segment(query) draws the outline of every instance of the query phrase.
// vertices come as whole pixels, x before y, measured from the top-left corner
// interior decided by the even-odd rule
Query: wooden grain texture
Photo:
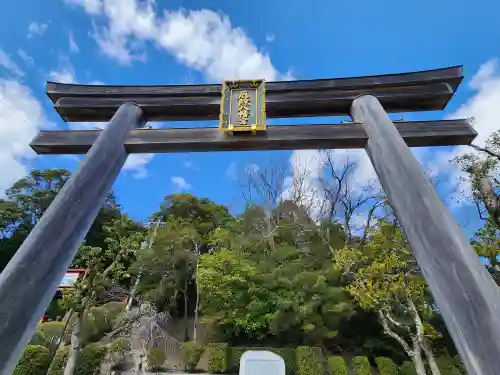
[[[36,327],[83,240],[128,156],[123,144],[129,130],[144,123],[144,117],[141,108],[131,104],[124,104],[117,112],[106,129],[102,132],[78,170],[67,182],[6,267],[0,275],[0,352],[0,375],[11,375],[13,369],[33,334]]]
[[[449,331],[467,369],[469,375],[498,375],[500,367],[500,290],[491,277],[470,244],[468,239],[438,196],[431,183],[410,151],[377,99],[372,96],[363,96],[354,101],[351,114],[354,120],[362,122],[369,137],[366,145],[366,149],[383,188],[407,237],[412,250],[419,264]]]
[[[266,132],[261,132],[254,136],[247,134],[239,134],[231,136],[221,134],[217,128],[149,129],[143,129],[131,130],[125,142],[126,150],[131,153],[159,153],[182,152],[222,151],[277,150],[355,148],[364,148],[368,137],[361,124],[330,125],[322,124],[320,125],[306,125],[270,126]],[[399,122],[395,125],[409,146],[430,146],[461,145],[470,144],[477,134],[470,126],[467,120],[449,120],[443,121]],[[85,154],[98,137],[101,130],[84,130],[82,131],[42,131],[31,143],[31,147],[39,154]]]
[[[344,115],[348,114],[352,101],[358,96],[368,93],[377,96],[384,105],[391,112],[402,112],[443,109],[453,94],[449,85],[440,82],[422,86],[388,87],[367,88],[346,90],[296,91],[290,91],[276,94],[266,93],[266,109],[267,117],[273,118],[280,117],[306,117]],[[122,103],[129,101],[141,106],[147,115],[149,121],[172,121],[215,120],[219,118],[221,96],[213,96],[155,97],[65,97],[58,99],[54,107],[65,121],[89,121],[94,122],[107,121]]]
[[[267,82],[266,86],[268,94],[276,94],[290,91],[327,90],[333,89],[342,90],[349,90],[363,88],[389,87],[415,85],[424,85],[437,82],[448,83],[454,92],[463,78],[462,66],[454,66],[446,68],[405,73],[354,77],[327,79]],[[183,85],[128,86],[92,85],[65,84],[53,82],[47,82],[46,89],[47,94],[54,103],[62,97],[125,97],[148,96],[160,97],[189,96],[209,96],[220,97],[221,84]]]

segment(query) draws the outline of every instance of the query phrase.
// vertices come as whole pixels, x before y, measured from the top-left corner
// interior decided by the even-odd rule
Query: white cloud
[[[70,52],[75,53],[80,51],[80,50],[74,38],[74,36],[72,32],[69,32],[68,37],[69,46]]]
[[[53,126],[47,119],[42,106],[40,102],[33,97],[28,87],[25,86],[14,80],[0,79],[0,129],[0,170],[3,171],[0,175],[0,196],[14,182],[28,173],[28,164],[29,160],[36,156],[29,146],[29,144],[41,128],[49,128]]]
[[[43,23],[32,22],[28,27],[28,38],[35,36],[35,34],[39,35],[43,35],[47,29],[49,24]]]
[[[100,13],[102,6],[102,4],[100,0],[64,0],[65,3],[70,4],[80,5],[84,7],[85,11],[90,14],[96,14]]]
[[[492,59],[483,64],[469,82],[469,88],[476,92],[465,103],[461,105],[457,111],[447,116],[447,118],[473,118],[472,124],[478,135],[473,143],[480,146],[484,146],[486,140],[491,133],[500,129],[500,69],[498,59]],[[437,175],[442,175],[445,180],[443,185],[447,190],[446,194],[453,196],[458,199],[451,199],[452,204],[459,206],[467,203],[467,200],[459,199],[459,194],[470,195],[470,185],[464,173],[454,164],[450,164],[450,160],[465,153],[472,153],[477,152],[468,146],[460,146],[447,151],[443,151],[428,153],[424,157],[426,160],[425,164]]]
[[[49,74],[50,80],[60,83],[76,83],[76,78],[74,73],[75,72],[70,69],[66,68],[61,68],[63,69],[51,71]]]
[[[27,53],[22,49],[18,49],[17,53],[20,58],[26,63],[24,64],[33,65],[34,63],[34,59]]]
[[[275,41],[275,34],[273,33],[267,33],[265,37],[266,42],[269,42],[270,43]]]
[[[94,38],[103,53],[125,64],[138,59],[144,59],[144,55],[140,52],[142,43],[149,41],[171,53],[178,61],[187,66],[203,72],[209,79],[220,81],[224,79],[247,78],[264,78],[271,81],[286,75],[281,75],[272,64],[269,56],[260,51],[241,28],[233,27],[228,16],[206,9],[191,11],[182,10],[172,11],[167,9],[157,10],[153,0],[140,1],[136,0],[100,0],[98,5],[89,7],[86,0],[65,0],[69,3],[81,5],[88,14],[95,15],[99,13],[106,21],[103,27],[94,27]]]
[[[172,183],[174,184],[177,189],[182,190],[188,190],[192,188],[192,186],[182,177],[176,176],[172,176],[171,179]]]
[[[24,73],[20,67],[15,63],[7,53],[0,49],[0,67],[2,67],[8,71],[9,72],[18,77],[19,77],[24,75]]]
[[[123,168],[124,171],[130,171],[134,178],[141,179],[147,177],[148,173],[146,166],[151,162],[154,157],[154,154],[132,154],[129,155],[125,164]]]

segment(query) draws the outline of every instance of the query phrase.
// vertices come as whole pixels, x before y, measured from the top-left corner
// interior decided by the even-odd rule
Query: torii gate
[[[39,319],[53,295],[130,153],[157,152],[334,148],[365,148],[386,194],[404,231],[469,374],[480,375],[498,375],[500,367],[500,292],[454,219],[436,193],[408,146],[468,145],[477,136],[466,120],[392,122],[386,113],[443,110],[463,78],[461,65],[443,69],[400,74],[334,79],[271,82],[267,84],[266,110],[269,117],[306,117],[350,114],[354,123],[343,125],[309,125],[269,126],[266,131],[253,126],[255,136],[245,133],[232,136],[225,135],[215,128],[169,129],[140,129],[147,121],[213,120],[225,115],[220,85],[138,86],[110,86],[72,85],[47,82],[47,93],[64,121],[110,121],[105,130],[73,131],[42,131],[30,145],[39,154],[87,154],[79,169],[67,182],[0,276],[0,375],[10,375],[35,329]],[[246,116],[254,117],[257,124],[256,106]],[[253,99],[264,93],[254,93]]]

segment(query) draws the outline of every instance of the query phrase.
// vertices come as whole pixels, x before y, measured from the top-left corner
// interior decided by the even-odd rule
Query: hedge
[[[364,356],[357,356],[352,359],[352,363],[353,373],[355,375],[371,375],[371,367],[368,358]]]
[[[67,362],[70,347],[69,346],[66,346],[59,348],[55,354],[53,359],[50,365],[47,375],[62,375],[64,374],[64,370]]]
[[[296,360],[296,352],[294,348],[283,348],[261,347],[229,347],[228,352],[227,367],[227,371],[233,373],[238,373],[239,369],[240,359],[244,352],[252,350],[263,351],[270,351],[280,356],[284,360],[287,375],[294,375],[297,373]]]
[[[415,368],[413,362],[409,361],[405,361],[400,367],[399,371],[400,373],[400,375],[417,375],[417,373]]]
[[[203,345],[194,341],[187,342],[183,342],[180,347],[181,352],[183,357],[184,367],[186,371],[194,371],[203,353],[204,349]]]
[[[12,375],[45,375],[47,368],[49,365],[49,351],[46,347],[39,345],[28,345],[24,350],[23,354],[20,360],[14,370]]]
[[[331,356],[329,357],[328,358],[328,363],[329,371],[331,375],[349,375],[347,365],[343,357],[339,356]]]
[[[166,354],[164,350],[157,348],[150,348],[147,354],[147,361],[149,366],[149,370],[153,371],[153,372],[162,370],[166,360]]]
[[[462,375],[467,375],[467,370],[466,372],[465,366],[461,359],[459,355],[457,355],[453,358],[455,366],[457,367]]]
[[[227,367],[227,363],[228,345],[225,343],[212,343],[207,346],[208,358],[208,368],[209,372],[214,373],[221,373],[226,371]]]
[[[96,375],[100,374],[100,368],[105,356],[107,351],[105,346],[99,343],[93,343],[84,347],[81,351],[77,361],[73,375]]]
[[[459,369],[454,365],[454,361],[453,359],[449,357],[442,356],[437,358],[436,357],[436,362],[441,374],[442,375],[461,375],[461,373]]]
[[[389,358],[385,357],[377,357],[375,360],[377,366],[378,374],[381,375],[398,375],[398,371],[397,367],[393,361]]]
[[[296,350],[297,369],[299,375],[314,375],[323,374],[323,358],[321,348],[317,347],[299,346]]]

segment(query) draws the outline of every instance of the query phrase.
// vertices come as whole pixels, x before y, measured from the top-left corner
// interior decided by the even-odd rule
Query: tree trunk
[[[378,311],[378,316],[384,330],[384,333],[397,341],[403,348],[405,352],[412,361],[415,367],[417,375],[426,375],[426,372],[423,360],[422,359],[421,347],[417,337],[411,334],[412,344],[413,348],[399,335],[394,331],[393,331],[389,325],[389,321],[401,328],[408,328],[399,323],[392,318],[387,314],[387,315],[381,310]]]
[[[188,322],[188,279],[189,278],[185,277],[184,284],[184,320],[185,334],[184,341],[189,341]]]
[[[197,281],[197,274],[199,261],[197,258],[196,263],[196,268],[194,280],[195,284],[196,294],[196,299],[194,311],[194,316],[193,335],[193,341],[197,341],[197,325],[198,319],[199,299],[199,293]]]
[[[422,346],[422,350],[423,349],[432,374],[433,375],[441,375],[440,371],[435,360],[435,358],[432,350],[426,342],[424,342]]]
[[[415,369],[417,373],[417,375],[426,375],[426,372],[424,363],[422,359],[421,347],[418,341],[415,336],[412,341],[413,341],[413,355],[411,356],[410,357],[415,367]]]
[[[432,375],[441,375],[440,371],[436,363],[432,349],[430,345],[424,335],[424,327],[415,304],[411,299],[407,298],[408,307],[411,314],[415,323],[416,335],[418,342],[420,346],[423,350],[430,368]]]
[[[76,313],[75,321],[73,322],[72,327],[71,339],[71,343],[69,351],[68,358],[64,371],[64,375],[73,375],[76,365],[79,354],[80,348],[80,334],[82,323],[83,318],[82,317],[82,313]]]

